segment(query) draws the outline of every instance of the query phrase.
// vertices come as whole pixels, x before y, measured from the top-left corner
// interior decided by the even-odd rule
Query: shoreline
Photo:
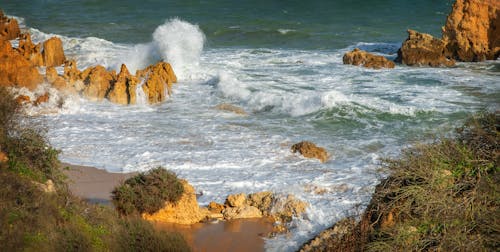
[[[273,229],[273,222],[265,218],[257,218],[255,219],[239,219],[228,221],[220,221],[213,223],[198,223],[190,225],[185,225],[166,223],[152,223],[155,228],[172,232],[180,233],[194,251],[265,251],[264,247],[265,243],[264,239]],[[75,165],[67,163],[61,163],[61,167],[70,169],[63,169],[64,174],[68,177],[68,185],[69,189],[74,195],[92,203],[112,206],[111,199],[111,192],[116,185],[138,173],[110,173],[105,170],[87,166]]]

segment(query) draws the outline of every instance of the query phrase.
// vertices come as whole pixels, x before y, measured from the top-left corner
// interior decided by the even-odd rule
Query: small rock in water
[[[325,162],[327,161],[329,157],[328,153],[324,148],[316,146],[314,143],[307,141],[303,141],[296,144],[292,145],[291,150],[294,153],[298,152],[302,155],[307,158],[316,158],[320,160],[321,162]]]

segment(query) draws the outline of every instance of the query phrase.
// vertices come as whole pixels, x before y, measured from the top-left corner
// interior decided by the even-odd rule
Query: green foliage
[[[138,218],[131,218],[123,219],[112,207],[90,204],[70,194],[57,157],[58,151],[50,147],[43,135],[43,131],[20,123],[21,117],[18,107],[9,92],[0,86],[0,151],[5,152],[9,158],[8,162],[0,163],[0,251],[184,251],[189,251],[189,247],[179,234],[158,232],[153,229],[150,223]],[[46,182],[49,178],[56,184],[56,192],[48,193],[43,191],[40,184]],[[137,239],[131,242],[126,239]]]
[[[128,179],[114,189],[112,193],[113,203],[118,211],[124,215],[147,213],[154,213],[163,207],[165,202],[168,201],[174,203],[180,199],[184,190],[181,182],[173,172],[168,171],[162,167],[158,167],[145,173],[141,173],[133,177]]]

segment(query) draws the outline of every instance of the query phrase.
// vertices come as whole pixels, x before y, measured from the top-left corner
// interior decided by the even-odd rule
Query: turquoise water
[[[460,63],[454,68],[417,68],[398,65],[395,69],[373,70],[342,64],[342,54],[357,47],[393,59],[409,28],[438,35],[451,7],[450,1],[277,1],[47,1],[5,1],[0,5],[9,14],[21,18],[23,28],[31,31],[34,41],[42,41],[55,35],[62,38],[67,56],[76,60],[81,69],[98,64],[117,71],[124,62],[132,72],[160,60],[171,62],[179,80],[172,96],[165,103],[152,106],[144,104],[124,107],[106,102],[97,103],[65,95],[47,87],[36,92],[51,92],[51,102],[31,110],[34,120],[49,126],[48,136],[52,144],[62,150],[61,159],[70,163],[95,166],[113,172],[143,171],[159,165],[167,167],[186,179],[203,195],[198,200],[204,206],[211,201],[223,202],[228,194],[269,190],[279,194],[292,194],[310,204],[306,214],[290,225],[290,234],[266,240],[266,249],[270,251],[292,251],[319,232],[345,216],[357,214],[369,201],[374,187],[384,175],[378,170],[380,158],[398,155],[403,148],[420,141],[426,141],[431,134],[448,135],[468,116],[477,111],[488,110],[498,111],[500,98],[500,62]],[[289,149],[292,144],[306,139],[326,148],[332,156],[330,161],[322,163],[292,154]],[[234,104],[248,112],[246,117],[214,109],[220,103]],[[56,108],[59,96],[65,101],[62,109]]]

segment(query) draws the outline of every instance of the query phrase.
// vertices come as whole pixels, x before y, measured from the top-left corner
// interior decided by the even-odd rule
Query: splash
[[[144,77],[136,88],[136,103],[137,105],[141,105],[143,106],[148,104],[146,95],[142,87],[144,85],[145,81],[148,77],[147,75],[145,78]]]

